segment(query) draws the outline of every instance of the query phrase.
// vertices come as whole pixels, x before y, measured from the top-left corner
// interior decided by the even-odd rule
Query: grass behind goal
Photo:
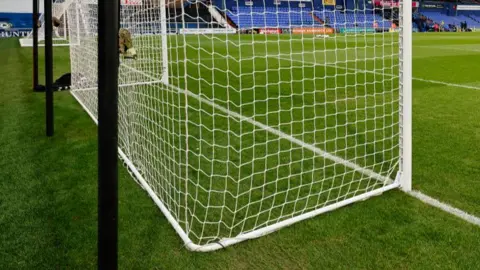
[[[388,194],[302,222],[265,237],[213,253],[204,254],[188,252],[171,226],[146,193],[135,185],[126,171],[119,169],[119,220],[120,230],[119,255],[121,268],[202,269],[263,269],[286,268],[290,269],[349,268],[379,268],[384,269],[417,268],[426,269],[442,267],[472,269],[479,268],[479,229],[453,216],[429,206],[399,191],[393,191]],[[5,92],[0,98],[3,102],[4,129],[0,134],[4,157],[1,171],[2,217],[0,221],[2,232],[0,269],[50,269],[52,265],[62,268],[96,269],[97,192],[97,128],[67,91],[55,93],[56,133],[54,140],[44,137],[44,95],[31,93],[31,72],[24,72],[31,67],[31,50],[18,48],[18,39],[1,39],[0,54],[6,64],[1,66],[3,74],[9,74],[1,83]],[[414,186],[423,192],[479,216],[478,171],[479,150],[471,147],[480,143],[478,121],[480,113],[477,109],[480,92],[476,90],[414,80]],[[479,87],[476,65],[480,58],[478,50],[479,33],[414,33],[414,77]],[[70,70],[68,47],[54,48],[55,78]]]
[[[124,60],[121,66],[120,87],[120,141],[122,149],[140,172],[148,184],[195,243],[204,244],[239,235],[391,184],[399,168],[399,129],[398,34],[386,33],[379,35],[339,35],[329,39],[317,38],[312,35],[261,36],[243,35],[187,35],[169,36],[169,88],[161,83],[161,39],[157,36],[136,37],[135,43],[141,48],[138,60]],[[75,95],[92,95],[91,90]],[[345,163],[364,168],[360,171]]]

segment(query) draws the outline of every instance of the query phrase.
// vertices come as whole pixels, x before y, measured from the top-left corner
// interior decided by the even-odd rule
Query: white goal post
[[[320,7],[313,2],[288,2],[288,6],[274,1],[242,6],[236,1],[230,7],[223,1],[199,1],[123,0],[121,8],[121,28],[128,30],[132,37],[127,49],[134,48],[135,57],[121,56],[119,71],[119,153],[134,179],[147,191],[189,249],[195,251],[212,251],[246,240],[262,236],[289,225],[396,188],[411,190],[411,78],[411,40],[412,26],[411,1],[400,1],[398,27],[391,27],[393,22],[368,5],[343,12]],[[70,48],[72,83],[72,94],[93,119],[97,122],[97,0],[74,0],[67,10],[70,35],[76,37]],[[326,34],[330,38],[317,38]]]
[[[69,38],[68,19],[67,11],[68,7],[74,0],[55,0],[52,4],[52,18],[56,18],[60,24],[57,27],[56,25],[52,27],[53,31],[53,46],[69,46],[70,44]],[[38,27],[38,36],[39,46],[45,46],[45,22],[44,15],[43,13],[39,16],[38,25],[32,27]],[[21,47],[33,47],[33,31],[31,31],[27,37],[19,39]]]

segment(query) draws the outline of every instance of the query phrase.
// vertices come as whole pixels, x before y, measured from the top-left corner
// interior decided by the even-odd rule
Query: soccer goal
[[[121,3],[121,24],[128,50],[134,48],[135,55],[122,54],[119,69],[119,148],[121,157],[133,177],[149,194],[190,250],[210,251],[267,234],[289,225],[396,188],[410,190],[411,184],[411,1],[400,1],[400,16],[398,26],[392,31],[392,22],[367,5],[340,13],[316,2],[266,1],[249,3],[214,1],[194,1],[128,0]],[[69,31],[79,40],[70,46],[73,95],[96,122],[97,114],[97,0],[76,0],[68,7],[79,12],[68,13]]]
[[[75,0],[55,0],[52,4],[53,31],[53,46],[70,46],[69,37],[69,32],[67,14],[68,5],[69,5]],[[38,41],[39,46],[45,46],[45,21],[44,14],[41,14],[38,21],[38,25],[32,27],[38,27]],[[33,30],[28,36],[19,40],[22,47],[33,47]]]

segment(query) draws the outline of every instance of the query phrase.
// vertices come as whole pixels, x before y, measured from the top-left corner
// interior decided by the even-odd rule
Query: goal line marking
[[[340,66],[339,66],[328,64],[317,63],[313,62],[300,60],[281,57],[278,56],[277,58],[282,59],[280,60],[299,62],[315,65],[319,65],[329,67],[333,67],[348,70],[354,71],[361,72],[376,74],[393,77],[396,77],[396,75],[367,70],[351,68]],[[480,87],[472,86],[461,84],[457,84],[440,81],[423,79],[422,78],[412,77],[412,79],[419,81],[427,82],[429,83],[440,84],[448,86],[463,88],[476,90],[480,90]]]
[[[179,92],[184,93],[191,97],[216,109],[226,114],[236,118],[242,121],[244,121],[269,132],[283,139],[287,140],[313,152],[321,157],[332,161],[354,170],[370,177],[378,180],[387,184],[391,184],[395,181],[390,178],[379,174],[369,169],[367,169],[355,163],[332,154],[325,151],[311,144],[309,144],[292,136],[250,118],[230,110],[188,90],[182,89],[176,86],[168,85],[167,87],[173,88]],[[141,74],[154,80],[154,77],[144,72],[128,66],[122,63],[121,66]]]
[[[384,76],[396,77],[398,75],[393,75],[391,74],[374,71],[359,69],[351,68],[330,64],[321,63],[301,60],[292,58],[288,58],[277,55],[268,55],[265,57],[276,58],[281,60],[309,64],[322,66],[342,69],[360,72],[383,75]],[[480,86],[473,86],[462,84],[458,84],[441,81],[434,80],[430,80],[416,77],[412,77],[413,81],[414,80],[431,83],[435,84],[439,84],[448,86],[469,89],[476,90],[480,90]],[[188,60],[225,60],[225,58],[215,57],[210,58],[201,58],[185,59]],[[369,58],[365,60],[370,60]],[[266,56],[261,56],[264,57]]]
[[[433,49],[436,49],[450,51],[454,50],[455,51],[472,52],[476,52],[476,53],[480,52],[480,50],[467,48],[463,48],[459,47],[456,45],[437,46],[423,45],[414,45],[413,47]]]
[[[453,87],[465,88],[467,89],[480,90],[480,87],[472,86],[461,84],[457,84],[440,81],[423,79],[421,78],[413,78],[414,80],[426,82],[436,84],[440,84]]]
[[[406,193],[410,195],[413,197],[418,199],[427,204],[442,210],[448,213],[464,220],[470,223],[475,225],[480,226],[480,218],[470,214],[458,208],[456,208],[450,205],[440,201],[421,192],[416,190],[412,191]]]

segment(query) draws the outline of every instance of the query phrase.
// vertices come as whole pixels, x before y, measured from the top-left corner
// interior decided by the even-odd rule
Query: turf
[[[305,37],[300,35],[286,36],[213,36],[170,36],[170,89],[159,83],[144,83],[158,80],[162,75],[152,59],[161,59],[160,36],[139,37],[133,41],[139,52],[137,60],[124,60],[121,66],[120,113],[120,139],[122,149],[179,222],[195,244],[206,244],[264,227],[365,193],[392,183],[398,170],[399,134],[398,122],[399,106],[398,59],[394,52],[398,50],[398,36],[395,32],[383,35],[351,38],[343,36],[333,39],[318,39],[312,35]],[[92,113],[96,111],[96,90],[82,90],[75,93]],[[78,72],[86,75],[84,61],[73,58],[72,63],[80,62]],[[360,68],[376,72],[356,72]],[[76,47],[76,54],[80,55],[82,47]],[[368,172],[359,171],[355,166],[365,168]],[[144,84],[134,87],[128,85],[140,82]],[[345,159],[356,164],[344,165]],[[335,157],[323,156],[323,151]],[[370,177],[373,172],[382,177]],[[218,58],[221,54],[229,57]]]
[[[287,269],[310,268],[478,268],[480,230],[449,215],[431,208],[398,191],[389,192],[381,196],[311,219],[262,238],[250,241],[210,254],[197,254],[186,251],[177,235],[148,197],[131,179],[126,171],[122,169],[120,187],[120,267],[130,269],[208,269],[215,268],[257,269],[280,268]],[[17,40],[0,41],[2,64],[2,118],[1,149],[4,157],[1,162],[0,215],[0,269],[95,268],[96,215],[96,127],[68,93],[56,93],[56,136],[50,139],[44,138],[43,95],[30,92],[30,50],[17,48]],[[427,193],[478,215],[480,197],[474,193],[480,185],[476,178],[478,174],[478,148],[472,147],[479,144],[478,106],[480,91],[414,80],[414,186]],[[414,77],[479,87],[475,66],[480,55],[474,48],[478,41],[478,34],[444,34],[440,35],[414,35]],[[68,70],[68,54],[66,49],[57,49],[55,54],[56,76]]]

